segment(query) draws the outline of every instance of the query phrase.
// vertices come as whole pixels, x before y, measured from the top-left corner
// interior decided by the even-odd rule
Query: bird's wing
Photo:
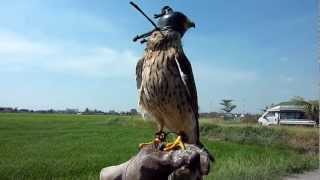
[[[142,58],[137,62],[136,69],[136,81],[137,89],[140,89],[142,80],[142,73],[144,61],[144,58]]]
[[[183,52],[177,54],[176,59],[177,64],[180,71],[181,78],[185,86],[188,93],[190,102],[192,107],[192,109],[195,114],[197,119],[198,119],[199,116],[198,111],[198,102],[197,91],[195,83],[191,65],[189,61]]]
[[[198,109],[198,102],[197,91],[195,83],[191,65],[188,59],[184,53],[182,52],[178,53],[177,52],[176,59],[175,59],[180,72],[181,78],[185,86],[188,93],[189,101],[193,110],[196,122],[197,133],[197,137],[199,137],[199,124],[198,120],[199,116]]]

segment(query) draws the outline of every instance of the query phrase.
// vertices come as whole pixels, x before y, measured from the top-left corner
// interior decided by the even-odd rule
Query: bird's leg
[[[153,144],[157,149],[159,146],[160,145],[164,142],[165,142],[166,138],[166,134],[167,135],[163,130],[163,126],[160,125],[159,127],[159,131],[155,133],[155,139],[152,141],[147,143],[143,143],[139,144],[139,147],[140,149],[147,145]]]
[[[159,143],[167,141],[166,140],[167,133],[165,133],[165,132],[161,130],[159,131],[155,134],[155,141],[159,142]]]
[[[139,148],[141,149],[145,146],[147,145],[151,145],[151,144],[155,146],[157,148],[158,148],[160,144],[164,142],[166,138],[166,133],[161,130],[161,131],[155,133],[155,139],[152,141],[145,143],[143,143],[139,144]]]
[[[166,144],[166,148],[165,146],[164,151],[167,151],[179,149],[185,150],[185,146],[183,142],[183,141],[185,138],[185,137],[184,133],[177,133],[179,134],[175,141],[172,143],[170,143]]]
[[[149,141],[151,142],[144,143],[140,143],[139,145],[139,149],[141,149],[145,146],[153,144],[155,144],[155,141]]]

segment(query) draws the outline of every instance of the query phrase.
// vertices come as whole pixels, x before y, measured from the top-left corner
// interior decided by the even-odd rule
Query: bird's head
[[[171,29],[179,32],[181,36],[182,37],[187,30],[192,27],[195,28],[195,23],[190,20],[186,15],[182,13],[177,11],[173,11],[169,6],[166,6],[162,8],[162,13],[158,15],[155,15],[156,18],[159,18],[158,25],[158,27],[162,30]]]

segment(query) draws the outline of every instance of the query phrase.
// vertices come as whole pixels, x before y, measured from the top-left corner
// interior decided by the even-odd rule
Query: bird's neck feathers
[[[172,48],[177,49],[182,49],[181,37],[180,33],[172,30],[168,30],[166,31],[162,31],[162,33],[161,33],[158,31],[153,32],[153,33],[149,38],[147,44],[146,50],[150,50],[154,51],[159,50],[167,50]]]

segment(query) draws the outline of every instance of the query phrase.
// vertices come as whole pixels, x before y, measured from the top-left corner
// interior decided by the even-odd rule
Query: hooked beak
[[[191,28],[191,27],[195,28],[195,23],[191,21],[188,22],[188,27]]]

